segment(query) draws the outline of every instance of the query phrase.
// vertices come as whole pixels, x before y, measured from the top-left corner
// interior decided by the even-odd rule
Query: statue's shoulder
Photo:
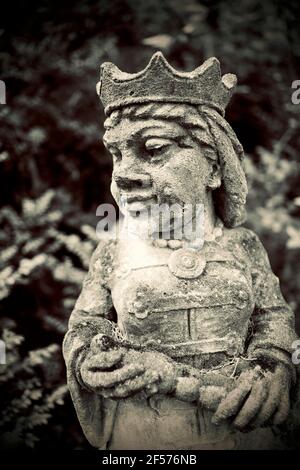
[[[239,226],[240,227],[231,228],[226,230],[226,235],[231,245],[240,246],[243,250],[249,257],[252,262],[261,258],[265,259],[267,255],[266,251],[260,239],[256,233],[252,230],[245,227]]]
[[[118,242],[117,239],[111,236],[102,236],[99,240],[98,244],[95,249],[91,257],[90,266],[92,269],[101,270],[101,271],[108,266],[112,266],[114,260],[116,248]]]
[[[104,237],[100,238],[98,243],[93,253],[92,257],[95,258],[100,258],[106,256],[108,256],[114,252],[117,245],[118,241],[116,238],[110,237]]]
[[[253,244],[261,243],[259,238],[255,232],[250,229],[247,228],[242,226],[226,229],[226,233],[228,238],[234,240],[241,243],[245,243],[250,245]]]

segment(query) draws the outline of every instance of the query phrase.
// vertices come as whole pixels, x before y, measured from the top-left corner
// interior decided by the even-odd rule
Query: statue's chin
[[[150,239],[154,238],[154,234],[159,227],[148,215],[148,211],[141,211],[138,215],[134,212],[123,212],[124,217],[122,224],[122,233],[123,237],[127,236],[130,238]]]
[[[121,237],[123,238],[127,237],[131,239],[142,239],[146,240],[165,239],[167,240],[172,239],[177,239],[190,238],[189,236],[185,237],[184,232],[181,227],[181,220],[173,219],[170,222],[166,220],[159,221],[155,218],[148,217],[148,212],[142,212],[137,216],[133,216],[129,213],[125,213],[122,223],[122,230]],[[185,232],[189,233],[187,228]]]
[[[167,203],[158,204],[154,198],[150,198],[145,200],[137,200],[127,201],[119,206],[121,212],[124,217],[123,224],[123,237],[128,236],[132,238],[151,239],[155,239],[159,238],[166,239],[181,239],[183,238],[192,239],[196,236],[193,232],[193,227],[195,224],[195,216],[197,220],[197,232],[201,231],[199,224],[202,226],[204,221],[203,216],[203,206],[199,205],[197,214],[197,208],[191,204],[186,205],[177,203],[172,205]]]

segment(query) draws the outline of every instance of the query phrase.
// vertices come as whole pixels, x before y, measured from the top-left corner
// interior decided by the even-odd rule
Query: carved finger
[[[144,371],[144,367],[142,365],[130,364],[121,368],[111,372],[98,372],[82,371],[81,375],[83,380],[88,386],[96,391],[105,388],[110,388],[131,378],[141,375]]]
[[[225,387],[215,386],[203,386],[205,387],[200,387],[199,392],[199,403],[206,408],[215,412],[221,402],[226,396],[226,391]]]
[[[151,371],[146,371],[144,375],[126,381],[122,384],[117,386],[112,390],[103,391],[102,395],[107,398],[109,397],[114,398],[124,398],[128,397],[145,389],[149,386],[153,384],[158,381],[159,377],[158,373]]]
[[[249,396],[246,400],[244,404],[238,414],[233,423],[236,428],[241,429],[248,425],[251,420],[256,416],[262,405],[268,393],[267,380],[260,380],[254,385]]]
[[[288,417],[290,407],[289,390],[286,390],[283,395],[281,399],[277,410],[274,416],[273,423],[275,425],[279,425],[283,423]]]
[[[235,415],[241,407],[248,393],[250,392],[252,385],[253,374],[248,373],[250,372],[242,373],[237,383],[235,388],[226,395],[219,405],[211,421],[215,424],[219,424],[223,420]]]
[[[196,401],[199,399],[199,379],[197,379],[193,377],[179,377],[176,384],[175,393],[176,398],[180,400],[189,402]]]
[[[259,426],[263,426],[270,418],[274,413],[277,407],[280,400],[281,391],[282,387],[281,382],[278,380],[273,378],[273,381],[271,375],[269,375],[268,382],[269,383],[268,388],[269,389],[268,394],[257,416],[252,423],[255,427]]]
[[[121,359],[123,358],[123,354],[121,351],[115,350],[110,350],[112,351],[102,352],[98,353],[91,357],[86,361],[86,366],[90,372],[96,372],[100,370],[104,370],[112,367],[120,363]]]

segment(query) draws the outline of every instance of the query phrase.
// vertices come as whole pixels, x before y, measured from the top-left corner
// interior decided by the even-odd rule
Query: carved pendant
[[[206,260],[204,256],[198,252],[192,249],[186,248],[182,248],[175,251],[171,254],[169,259],[168,264],[170,270],[176,277],[180,278],[191,279],[199,277],[203,272],[205,268],[206,264]]]

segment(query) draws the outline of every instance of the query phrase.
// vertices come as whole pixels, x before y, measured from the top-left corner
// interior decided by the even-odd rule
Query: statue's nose
[[[145,188],[150,186],[151,184],[151,179],[149,175],[137,173],[123,174],[120,172],[115,172],[114,175],[114,179],[117,185],[120,189],[130,189]]]

